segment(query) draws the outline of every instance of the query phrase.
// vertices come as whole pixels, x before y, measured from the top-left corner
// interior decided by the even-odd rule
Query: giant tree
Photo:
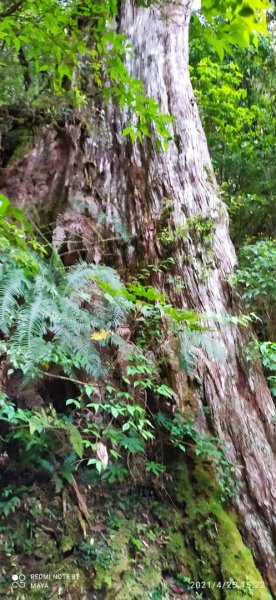
[[[121,88],[117,69],[119,56],[99,64],[100,76],[106,85],[104,95],[97,79],[82,78],[90,102],[39,130],[33,147],[24,156],[11,162],[3,173],[3,189],[8,196],[30,212],[35,208],[44,224],[55,220],[53,238],[65,250],[68,262],[74,260],[73,248],[89,261],[102,261],[117,268],[126,280],[147,268],[148,283],[165,290],[170,301],[177,306],[216,316],[212,322],[212,335],[219,345],[221,356],[219,361],[209,357],[203,350],[198,350],[196,370],[186,376],[179,368],[174,340],[169,338],[163,352],[166,359],[166,375],[174,390],[178,405],[183,412],[192,409],[199,428],[209,428],[225,446],[239,485],[234,501],[245,541],[251,548],[263,576],[275,592],[276,578],[274,545],[276,516],[275,511],[276,479],[274,408],[260,365],[249,361],[246,349],[252,335],[250,329],[224,321],[227,315],[240,315],[243,309],[230,287],[229,280],[235,269],[236,257],[228,232],[228,216],[215,180],[189,77],[188,60],[188,40],[191,5],[189,0],[167,3],[152,3],[149,7],[127,0],[119,4],[116,16],[108,31],[126,36],[133,49],[123,58],[132,80],[128,101],[124,100],[129,85],[123,72]],[[174,121],[166,127],[157,115],[155,102],[146,101],[141,91],[141,110],[139,114],[139,93],[132,92],[138,79],[144,83],[146,94],[157,102],[162,113],[173,115]],[[128,241],[116,234],[116,224],[120,223],[128,232]],[[167,133],[168,126],[171,138],[164,149],[157,134]],[[89,15],[84,15],[78,26],[88,29]],[[239,26],[251,8],[244,5]],[[230,41],[236,26],[236,22],[227,32]],[[62,77],[71,73],[60,69]],[[170,265],[169,273],[164,264]]]

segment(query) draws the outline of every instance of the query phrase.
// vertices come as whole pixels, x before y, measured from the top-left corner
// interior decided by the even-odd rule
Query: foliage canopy
[[[71,0],[65,2],[58,0],[20,0],[11,4],[4,0],[0,1],[0,79],[0,104],[18,104],[22,102],[33,109],[60,116],[68,112],[68,107],[87,103],[90,97],[99,94],[106,99],[111,97],[117,101],[121,108],[127,108],[131,114],[128,125],[124,131],[124,135],[129,135],[133,141],[149,135],[153,124],[158,142],[166,145],[171,138],[169,126],[174,117],[160,113],[156,100],[146,97],[141,81],[134,79],[130,76],[124,63],[124,58],[131,50],[128,40],[116,28],[116,17],[118,13],[118,4],[116,0],[86,0],[82,2]],[[257,44],[258,35],[266,32],[265,12],[268,7],[266,0],[228,1],[215,2],[204,0],[202,12],[195,25],[212,44],[221,55],[234,44]],[[145,6],[150,6],[152,2],[140,2]]]

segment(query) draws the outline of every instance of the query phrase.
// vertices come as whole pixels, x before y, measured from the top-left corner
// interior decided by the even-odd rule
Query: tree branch
[[[5,11],[1,13],[0,14],[0,19],[3,19],[14,14],[17,10],[21,8],[25,2],[25,0],[19,0],[16,2],[9,8]]]
[[[94,387],[100,388],[103,387],[103,386],[93,382],[92,384],[88,383],[89,382],[82,381],[72,378],[55,374],[49,373],[45,371],[41,370],[40,371],[42,373],[46,376],[71,382],[76,384],[85,386],[86,385],[91,385]]]
[[[18,54],[18,58],[20,63],[22,67],[24,83],[25,91],[28,91],[29,87],[31,86],[32,80],[30,76],[29,65],[24,52],[22,46],[19,50]]]

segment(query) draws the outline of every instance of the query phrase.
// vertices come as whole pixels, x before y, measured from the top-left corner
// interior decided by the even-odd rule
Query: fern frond
[[[222,361],[224,360],[224,353],[223,348],[219,342],[213,337],[212,332],[185,330],[179,334],[180,346],[180,366],[188,375],[193,376],[194,372],[195,362],[198,355],[198,351],[201,350],[206,353],[209,358]]]
[[[129,308],[128,304],[123,301],[115,300],[117,299],[112,298],[108,305],[106,312],[106,319],[107,317],[106,326],[108,329],[117,328],[120,324],[124,322],[129,312]]]
[[[40,274],[36,276],[35,285],[36,290],[43,290],[43,294],[46,295],[46,294],[53,298],[53,299],[57,299],[59,296],[59,291],[57,287],[55,282],[49,278],[48,274],[40,273]]]
[[[117,290],[122,288],[122,283],[120,278],[117,272],[113,268],[105,266],[99,265],[92,265],[92,277],[96,280],[100,281],[109,285],[112,289]]]
[[[88,310],[82,309],[73,301],[69,298],[64,298],[66,299],[62,299],[62,303],[59,307],[59,322],[61,326],[71,331],[77,335],[86,334],[87,336],[93,327],[93,317]]]
[[[91,265],[85,262],[81,262],[73,267],[67,272],[66,277],[65,285],[71,290],[77,291],[80,289],[84,289],[91,280],[89,276],[93,275],[93,271],[94,265]]]
[[[137,357],[142,355],[144,356],[140,348],[138,347],[133,343],[127,341],[117,334],[113,332],[111,339],[111,343],[119,349],[127,359],[128,359],[133,356],[137,356]]]
[[[48,343],[43,339],[39,337],[37,338],[33,338],[31,347],[21,346],[21,352],[17,352],[16,361],[17,367],[21,369],[24,374],[25,383],[34,379],[40,374],[40,368],[43,363],[51,361],[51,357],[52,351],[51,344]]]
[[[44,300],[42,293],[41,293],[34,297],[32,302],[24,304],[18,311],[17,325],[16,330],[12,337],[12,341],[16,344],[22,347],[26,347],[26,351],[31,350],[34,338],[42,338],[45,331],[45,321]]]
[[[13,322],[16,316],[17,309],[19,308],[18,301],[19,297],[24,297],[29,283],[22,269],[14,268],[7,269],[3,269],[0,286],[0,327],[4,334],[8,333]]]
[[[56,339],[60,344],[64,351],[69,356],[71,356],[76,368],[82,369],[94,377],[98,378],[103,371],[102,366],[101,359],[94,345],[91,340],[80,336],[73,336],[71,332],[62,329],[56,337]]]

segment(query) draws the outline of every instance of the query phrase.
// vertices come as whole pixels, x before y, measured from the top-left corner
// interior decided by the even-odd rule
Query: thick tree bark
[[[163,112],[169,112],[177,118],[173,127],[173,140],[167,152],[158,152],[152,139],[132,145],[129,140],[122,140],[120,134],[129,117],[112,104],[104,108],[95,104],[67,130],[66,136],[46,130],[34,150],[20,162],[10,167],[5,178],[5,191],[14,199],[14,182],[20,180],[19,196],[27,201],[32,197],[40,209],[49,199],[67,201],[67,208],[59,218],[54,237],[61,243],[66,237],[71,237],[71,245],[81,237],[87,260],[104,260],[120,268],[125,276],[153,263],[161,268],[152,282],[164,286],[172,302],[204,313],[237,314],[239,310],[228,283],[236,262],[235,253],[229,237],[227,212],[220,199],[210,162],[206,140],[201,125],[189,78],[188,63],[188,32],[190,12],[189,0],[154,5],[149,9],[136,6],[132,0],[127,0],[121,4],[118,28],[130,38],[134,54],[126,59],[132,76],[143,79],[148,94],[157,99]],[[219,363],[201,353],[198,359],[196,379],[188,382],[197,402],[198,416],[206,405],[210,411],[209,426],[226,446],[228,457],[236,467],[240,488],[235,500],[245,539],[251,547],[262,574],[276,594],[276,564],[273,546],[276,535],[276,475],[274,406],[259,364],[252,370],[246,360],[246,347],[251,335],[240,327],[215,322],[213,326],[224,357]],[[194,216],[213,222],[211,243],[187,225]],[[182,408],[187,404],[187,382],[173,366],[171,376]],[[114,224],[119,221],[128,229],[131,243],[115,240],[102,244],[102,236],[114,237]],[[170,275],[182,284],[180,293],[168,281],[168,275],[161,267],[169,256],[174,259]],[[31,182],[25,171],[35,171],[43,182]],[[105,217],[99,226],[99,213],[104,213]],[[56,162],[51,151],[51,143],[57,158]]]

